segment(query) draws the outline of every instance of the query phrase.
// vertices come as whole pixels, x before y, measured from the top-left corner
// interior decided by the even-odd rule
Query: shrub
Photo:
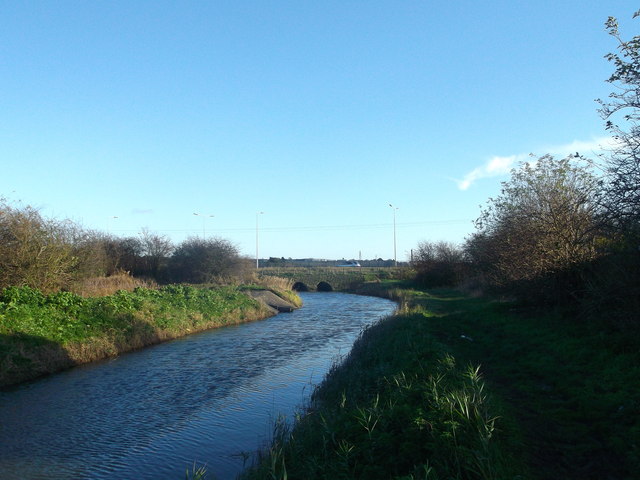
[[[241,272],[242,260],[236,247],[227,240],[217,238],[211,239],[190,238],[186,240],[176,248],[170,260],[169,267],[169,274],[172,281],[192,283],[211,283],[221,278],[237,276]]]
[[[17,207],[9,205],[5,200],[0,199],[0,287],[15,285],[25,285],[48,292],[68,286],[72,279],[78,262],[72,247],[71,238],[75,227],[70,223],[43,219],[37,210],[31,207]]]
[[[461,282],[466,268],[462,249],[454,244],[446,242],[421,242],[413,256],[412,265],[416,272],[416,279],[426,287],[454,286]]]
[[[575,296],[575,287],[579,266],[596,258],[600,254],[598,244],[603,232],[599,207],[602,193],[600,183],[576,157],[568,157],[559,161],[548,155],[529,163],[525,163],[512,171],[510,180],[502,183],[502,190],[499,196],[491,199],[476,222],[477,231],[467,243],[466,252],[478,271],[486,277],[491,285],[528,297],[532,290],[541,294],[539,299],[557,297],[558,293]]]

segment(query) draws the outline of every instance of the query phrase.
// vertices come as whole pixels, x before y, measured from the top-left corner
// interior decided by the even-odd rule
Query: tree
[[[174,247],[171,241],[168,237],[151,233],[145,227],[140,234],[142,251],[146,265],[146,269],[150,275],[157,280],[159,276],[159,272],[165,263],[174,248]]]
[[[605,158],[608,167],[607,204],[610,217],[614,226],[627,238],[633,240],[629,243],[635,248],[640,237],[640,64],[640,36],[635,36],[628,41],[624,41],[619,34],[618,21],[610,16],[605,25],[609,34],[618,41],[618,53],[609,53],[605,58],[614,64],[615,70],[607,81],[616,88],[609,96],[609,101],[598,100],[601,106],[599,112],[606,121],[606,127],[612,134],[617,143]],[[632,18],[640,17],[640,11],[636,11]],[[619,120],[625,123],[618,124]]]
[[[74,250],[70,240],[74,226],[70,222],[44,219],[37,210],[30,206],[22,207],[11,206],[4,200],[0,198],[0,287],[15,285],[25,285],[48,292],[68,287],[73,279],[78,259],[74,254]]]
[[[75,271],[76,280],[105,276],[108,269],[109,261],[106,253],[103,234],[97,231],[85,230],[78,227],[74,232],[72,242],[74,254],[78,261]]]
[[[417,272],[416,279],[428,287],[447,286],[454,286],[462,280],[463,274],[465,269],[464,254],[463,250],[453,243],[445,242],[419,242],[413,257],[412,265]]]
[[[140,274],[141,260],[143,249],[141,239],[134,237],[126,237],[122,238],[109,235],[102,235],[102,242],[105,253],[107,259],[106,274],[108,276],[123,270],[133,275]]]
[[[469,256],[494,285],[504,287],[520,282],[539,282],[538,287],[553,288],[551,279],[558,279],[560,274],[570,271],[576,266],[593,259],[598,255],[597,242],[600,232],[599,208],[601,189],[599,180],[591,174],[586,165],[579,163],[580,158],[571,156],[561,160],[546,155],[512,170],[510,181],[503,182],[501,193],[498,197],[489,199],[488,204],[476,221],[477,233],[467,242],[466,251]]]
[[[209,283],[221,278],[226,278],[234,276],[242,266],[242,260],[239,255],[237,248],[227,240],[217,238],[205,239],[191,237],[180,244],[175,250],[170,260],[169,267],[171,281],[194,283]]]

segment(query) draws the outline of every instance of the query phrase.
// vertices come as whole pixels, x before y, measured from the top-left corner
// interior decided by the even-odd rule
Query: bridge
[[[260,274],[290,279],[293,283],[293,289],[297,291],[347,291],[362,283],[392,278],[399,278],[403,267],[265,267],[260,269]]]

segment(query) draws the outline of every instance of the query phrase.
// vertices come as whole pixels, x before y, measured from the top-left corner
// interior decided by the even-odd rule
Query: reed
[[[199,466],[194,463],[191,469],[185,472],[185,480],[206,480],[207,476],[207,470],[205,466]]]
[[[269,275],[260,275],[255,277],[255,284],[263,287],[268,289],[272,289],[290,291],[292,290],[294,282],[292,279]]]
[[[157,288],[155,281],[136,278],[132,277],[128,272],[120,271],[108,277],[93,277],[81,280],[73,284],[71,288],[72,292],[86,298],[95,297],[102,297],[115,294],[118,290],[132,291],[137,288]]]

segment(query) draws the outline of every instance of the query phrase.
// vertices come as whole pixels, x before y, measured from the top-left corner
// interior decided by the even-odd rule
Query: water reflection
[[[337,355],[346,353],[364,325],[392,312],[396,306],[387,300],[335,293],[302,294],[305,307],[290,314],[282,314],[264,321],[205,332],[122,356],[113,360],[78,368],[0,393],[0,479],[179,479],[194,462],[208,465],[208,470],[220,479],[233,478],[243,465],[241,452],[251,452],[268,437],[270,420],[279,413],[290,414],[322,377]]]

